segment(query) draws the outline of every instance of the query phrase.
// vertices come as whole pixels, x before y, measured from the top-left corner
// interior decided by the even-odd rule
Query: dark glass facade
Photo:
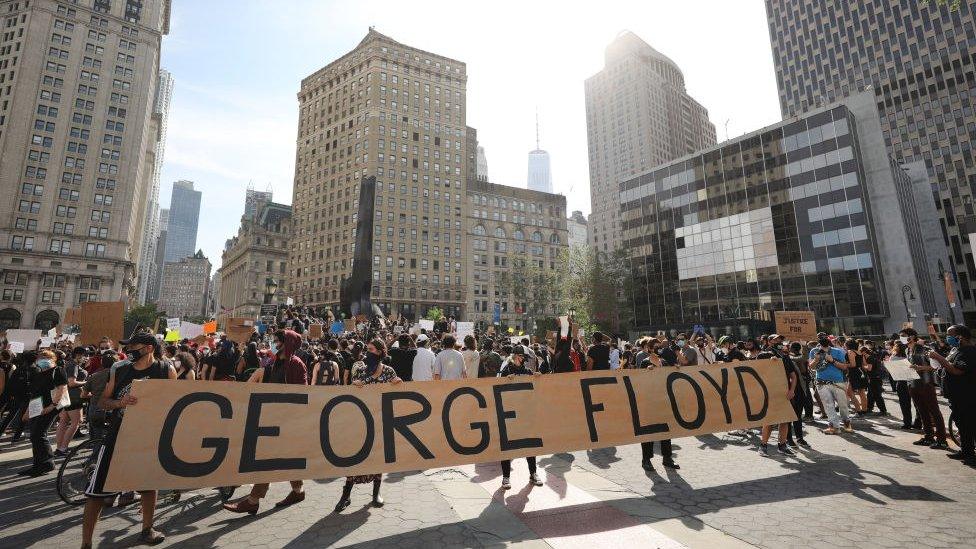
[[[752,331],[772,326],[773,310],[814,310],[821,327],[836,332],[880,333],[886,310],[865,184],[852,114],[844,105],[793,121],[785,122],[660,167],[620,184],[624,247],[629,250],[636,284],[632,297],[638,330],[687,329],[694,324]]]

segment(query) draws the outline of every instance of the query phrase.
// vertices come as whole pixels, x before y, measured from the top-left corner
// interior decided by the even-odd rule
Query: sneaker
[[[165,535],[151,527],[142,531],[140,535],[140,541],[148,545],[157,545],[161,543],[165,540]]]
[[[937,441],[928,447],[932,448],[930,449],[942,450],[946,450],[950,449],[946,441]]]
[[[913,445],[920,446],[930,446],[935,443],[935,440],[930,438],[924,437],[912,443]]]
[[[60,458],[66,456],[68,452],[66,450],[56,449],[53,453],[53,457],[58,458]]]
[[[778,444],[777,449],[780,454],[788,456],[795,456],[795,453],[785,444]]]
[[[976,458],[976,454],[972,453],[968,453],[961,451],[957,451],[947,455],[950,459],[959,460],[967,460],[971,459]]]
[[[645,471],[652,472],[655,470],[650,460],[646,461],[642,461],[642,467]]]
[[[786,443],[786,445],[790,447],[797,448],[799,447],[798,442],[797,442],[793,440],[788,440]]]
[[[763,443],[762,442],[759,446],[759,453],[761,456],[768,457],[769,453],[768,452],[767,444]]]
[[[677,464],[671,459],[668,459],[663,462],[664,467],[667,468],[674,470],[679,470],[680,466]]]
[[[531,474],[530,476],[529,483],[534,486],[542,486],[543,484],[542,480],[540,480],[536,474]]]
[[[503,477],[502,480],[501,488],[505,490],[507,490],[511,488],[511,483],[509,477]]]
[[[804,439],[798,439],[797,442],[799,446],[806,448],[810,448],[810,444]]]

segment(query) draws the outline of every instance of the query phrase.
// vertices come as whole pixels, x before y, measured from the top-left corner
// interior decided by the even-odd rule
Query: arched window
[[[497,227],[494,232],[494,236],[498,238],[505,238],[506,234],[503,228],[501,227]]]
[[[473,230],[475,235],[483,236],[487,233],[485,229],[482,225],[476,225]]]
[[[554,233],[553,233],[550,238],[550,243],[558,245],[560,241],[558,234]]]
[[[540,232],[536,231],[532,233],[532,241],[535,242],[542,242],[542,235]]]
[[[58,325],[60,321],[60,317],[58,313],[50,309],[39,312],[35,320],[34,328],[46,332]]]
[[[11,308],[0,310],[0,330],[16,329],[20,328],[21,318],[21,313],[15,309]]]
[[[514,233],[514,238],[517,240],[523,240],[525,239],[523,231],[519,229],[516,229]]]

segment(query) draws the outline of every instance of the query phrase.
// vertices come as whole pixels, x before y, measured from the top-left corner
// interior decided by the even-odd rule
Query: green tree
[[[154,303],[133,307],[126,312],[124,318],[124,324],[127,326],[134,326],[138,324],[151,328],[153,327],[157,317],[161,314]]]
[[[954,11],[958,9],[961,4],[961,0],[935,0],[935,4],[938,6],[949,6],[950,11]],[[931,0],[918,0],[918,4],[922,7],[927,7],[931,2]]]
[[[545,260],[533,259],[510,255],[511,266],[508,270],[497,273],[496,285],[506,294],[510,296],[516,308],[523,312],[525,323],[536,323],[536,331],[531,335],[544,336],[547,329],[551,329],[555,322],[555,317],[565,312],[567,306],[565,282],[566,278],[566,257],[557,258],[552,265],[546,266]]]
[[[588,248],[576,248],[568,251],[568,266],[569,280],[567,284],[569,308],[576,310],[575,322],[588,333],[598,330],[612,334],[625,334],[633,328],[634,319],[632,301],[634,287],[628,254],[623,249],[609,254],[598,253]]]
[[[427,312],[424,318],[430,320],[437,322],[444,318],[443,311],[438,307],[431,307]]]

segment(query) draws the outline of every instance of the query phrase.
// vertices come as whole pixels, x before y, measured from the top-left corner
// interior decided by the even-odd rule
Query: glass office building
[[[822,330],[837,332],[883,334],[888,312],[866,179],[854,117],[846,105],[839,104],[798,119],[792,119],[702,151],[620,183],[620,194],[624,247],[630,254],[635,282],[632,297],[638,330],[687,330],[694,324],[703,324],[719,333],[753,334],[772,329],[773,310],[814,310]]]

